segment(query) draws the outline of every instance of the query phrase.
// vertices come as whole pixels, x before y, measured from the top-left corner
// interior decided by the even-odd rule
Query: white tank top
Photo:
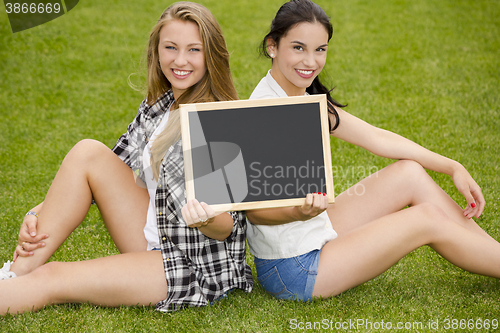
[[[148,243],[147,250],[151,250],[155,248],[160,249],[160,245],[157,226],[156,215],[156,210],[155,199],[158,182],[154,179],[150,165],[151,151],[150,151],[152,143],[158,134],[164,130],[167,124],[170,108],[169,108],[161,120],[159,125],[155,130],[143,152],[143,166],[147,189],[150,197],[147,215],[147,221],[144,230],[145,237]]]

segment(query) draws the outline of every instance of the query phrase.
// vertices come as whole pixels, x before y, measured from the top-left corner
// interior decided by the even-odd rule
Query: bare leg
[[[92,197],[94,197],[109,231],[120,252],[146,251],[147,243],[144,236],[143,229],[145,224],[149,197],[147,190],[136,185],[132,170],[108,148],[100,142],[92,140],[82,140],[66,156],[47,194],[38,222],[38,233],[47,233],[50,237],[45,240],[46,246],[35,251],[32,257],[19,257],[10,269],[19,276],[29,272],[45,263],[71,233],[84,219],[90,206]]]
[[[412,206],[424,203],[431,203],[441,208],[451,219],[472,231],[493,240],[474,220],[464,217],[462,208],[445,192],[435,183],[422,166],[416,162],[407,160],[400,160],[364,179],[338,196],[335,203],[329,206],[327,211],[334,229],[341,235],[378,218],[398,211],[407,206]]]
[[[373,278],[385,271],[407,254],[420,246],[429,245],[446,259],[457,266],[474,273],[500,278],[500,243],[470,230],[450,219],[444,211],[432,204],[421,204],[392,214],[382,217],[364,225],[329,242],[323,247],[320,257],[318,273],[313,293],[314,296],[330,297],[356,286]]]
[[[0,281],[0,315],[4,315],[8,312],[12,314],[25,311],[33,311],[52,304],[89,302],[92,304],[113,307],[121,305],[153,305],[167,296],[167,284],[163,264],[162,256],[160,251],[145,251],[123,254],[86,261],[65,263],[51,262],[40,267],[28,274],[17,278]]]

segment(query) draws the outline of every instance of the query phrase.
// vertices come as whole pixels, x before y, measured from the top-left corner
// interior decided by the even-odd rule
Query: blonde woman
[[[204,306],[226,295],[230,290],[241,289],[250,292],[252,288],[251,271],[245,261],[245,222],[242,212],[216,214],[208,205],[196,201],[186,202],[179,115],[176,109],[180,103],[188,103],[237,99],[229,68],[229,57],[221,30],[213,15],[203,6],[188,2],[178,2],[165,9],[150,35],[147,57],[148,73],[147,96],[140,106],[138,114],[112,150],[99,142],[90,140],[80,141],[66,156],[43,202],[28,213],[22,225],[14,263],[8,262],[0,272],[0,314],[37,310],[49,304],[84,302],[104,306],[156,304],[157,311],[170,311],[189,306]],[[107,227],[121,254],[93,260],[77,262],[46,262],[68,236],[83,220],[94,198]]]

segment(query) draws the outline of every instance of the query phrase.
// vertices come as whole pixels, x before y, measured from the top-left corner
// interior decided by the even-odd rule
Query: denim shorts
[[[277,298],[307,301],[311,300],[318,269],[320,254],[321,250],[314,250],[310,252],[296,257],[281,259],[260,259],[255,256],[254,261],[257,272],[257,278],[259,282],[269,294]]]

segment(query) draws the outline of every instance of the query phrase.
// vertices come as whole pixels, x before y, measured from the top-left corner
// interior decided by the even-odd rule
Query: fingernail
[[[474,208],[476,207],[476,204],[475,203],[471,203],[471,207]]]
[[[323,193],[323,196],[326,196],[326,193]]]
[[[33,237],[37,236],[36,235],[36,232],[32,232],[30,235]]]

